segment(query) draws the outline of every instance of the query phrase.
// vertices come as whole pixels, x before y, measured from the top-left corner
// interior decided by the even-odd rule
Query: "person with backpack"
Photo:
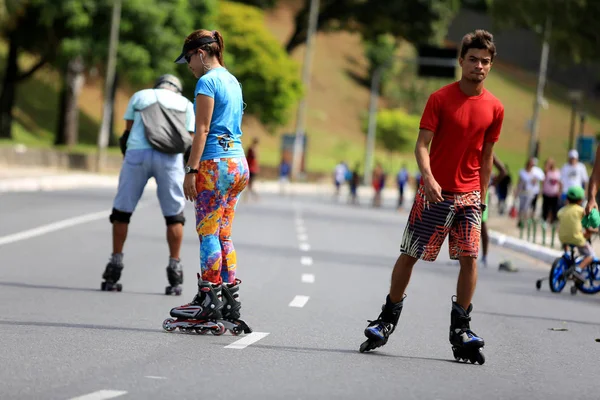
[[[184,154],[191,146],[195,123],[193,104],[182,95],[182,84],[177,77],[167,74],[159,77],[153,88],[138,91],[131,97],[125,113],[126,129],[119,141],[124,158],[119,177],[117,193],[114,199],[112,212],[109,219],[112,224],[113,249],[103,275],[102,290],[121,290],[122,286],[119,282],[124,265],[124,255],[123,250],[131,217],[143,193],[148,180],[153,177],[156,181],[158,198],[167,228],[167,239],[169,250],[167,273],[169,285],[166,289],[166,294],[181,294],[180,286],[183,282],[183,272],[180,257],[180,251],[183,235],[185,197],[183,192],[184,170]]]

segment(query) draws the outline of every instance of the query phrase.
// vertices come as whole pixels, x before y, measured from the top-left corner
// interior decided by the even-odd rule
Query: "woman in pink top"
[[[543,194],[542,216],[542,220],[546,222],[553,223],[556,221],[556,216],[558,211],[560,195],[562,192],[562,187],[560,170],[557,169],[555,162],[552,158],[546,160],[545,169],[545,178],[543,182],[542,194]]]

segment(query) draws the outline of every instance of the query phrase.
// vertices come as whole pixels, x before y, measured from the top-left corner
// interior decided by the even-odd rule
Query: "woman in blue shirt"
[[[236,255],[231,238],[231,232],[236,204],[249,179],[248,167],[241,141],[242,132],[241,127],[244,104],[240,83],[224,66],[223,57],[224,43],[219,31],[196,30],[185,39],[183,50],[175,63],[187,63],[189,68],[198,80],[194,94],[194,105],[196,121],[196,129],[190,155],[186,167],[184,190],[186,199],[195,202],[197,231],[200,239],[200,258],[201,274],[198,281],[198,293],[191,303],[171,310],[171,316],[179,318],[164,329],[183,327],[205,333],[210,330],[217,334],[224,333],[225,329],[230,329],[234,334],[252,331],[240,318],[240,304],[238,294],[240,280],[236,278]]]

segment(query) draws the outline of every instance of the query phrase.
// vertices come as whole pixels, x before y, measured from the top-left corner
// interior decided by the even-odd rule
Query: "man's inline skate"
[[[252,329],[248,326],[244,320],[240,319],[240,315],[241,303],[239,297],[239,286],[242,280],[237,279],[232,283],[222,283],[222,299],[223,303],[222,314],[223,319],[219,320],[232,335],[236,336],[242,333],[246,333],[247,334],[252,333]]]
[[[124,266],[121,264],[116,263],[111,260],[107,265],[102,277],[104,280],[101,284],[101,291],[115,291],[122,292],[122,285],[119,283],[117,283],[121,276],[121,272]]]
[[[477,362],[481,365],[486,361],[482,349],[484,346],[484,340],[473,332],[470,328],[470,313],[472,310],[472,303],[466,310],[453,299],[452,306],[450,332],[449,339],[451,344],[454,357],[457,361],[465,362],[469,361],[473,364]]]
[[[361,344],[359,351],[362,352],[373,350],[386,344],[390,335],[392,334],[396,327],[403,307],[403,303],[405,296],[399,303],[392,303],[388,295],[386,298],[386,302],[382,307],[382,311],[376,320],[368,320],[369,324],[365,330],[364,333],[367,338],[367,340]]]
[[[168,281],[170,286],[165,287],[165,295],[175,295],[179,296],[182,292],[182,287],[180,286],[183,282],[183,271],[182,266],[180,262],[173,259],[170,259],[168,267],[166,268]]]

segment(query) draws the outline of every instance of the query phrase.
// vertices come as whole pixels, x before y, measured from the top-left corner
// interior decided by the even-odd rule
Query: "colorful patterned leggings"
[[[243,158],[223,158],[215,160],[204,160],[200,162],[196,183],[197,190],[196,207],[196,228],[200,241],[200,260],[202,279],[217,284],[224,282],[231,283],[235,282],[236,264],[236,253],[231,238],[232,224],[238,199],[249,181],[249,175],[247,161]]]

